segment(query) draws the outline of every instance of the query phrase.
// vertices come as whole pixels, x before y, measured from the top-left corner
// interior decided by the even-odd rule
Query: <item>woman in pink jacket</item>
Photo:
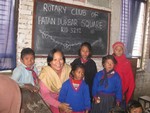
[[[40,87],[40,91],[41,95],[44,100],[48,105],[53,113],[59,113],[59,111],[61,111],[66,112],[66,113],[71,111],[69,106],[68,104],[59,102],[58,99],[59,93],[63,83],[68,79],[69,79],[69,75],[71,70],[71,67],[65,63],[65,58],[63,52],[58,49],[52,49],[48,55],[47,60],[48,66],[43,67],[41,72],[39,76],[40,83],[39,81]]]

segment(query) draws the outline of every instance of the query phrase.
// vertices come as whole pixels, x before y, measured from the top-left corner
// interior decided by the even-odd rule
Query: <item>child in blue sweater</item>
[[[70,74],[70,78],[65,82],[64,82],[60,91],[59,99],[57,99],[61,102],[68,103],[72,109],[72,113],[88,113],[88,110],[89,112],[91,106],[90,99],[89,88],[88,86],[83,79],[85,70],[84,69],[84,65],[82,64],[77,64],[72,66],[72,70]]]
[[[102,58],[102,64],[104,68],[103,70],[99,71],[96,75],[94,79],[92,92],[93,96],[93,100],[94,100],[92,108],[91,113],[109,113],[109,112],[115,105],[119,106],[121,101],[122,101],[122,91],[121,80],[117,72],[115,72],[114,67],[117,62],[113,56],[112,55],[108,55]]]

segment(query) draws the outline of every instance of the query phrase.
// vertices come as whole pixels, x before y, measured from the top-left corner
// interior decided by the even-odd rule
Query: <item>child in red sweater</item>
[[[122,81],[122,85],[123,99],[125,102],[127,104],[131,98],[134,91],[135,86],[134,77],[132,70],[131,64],[129,60],[126,57],[124,53],[125,48],[123,43],[121,42],[117,42],[112,45],[113,50],[113,54],[116,60],[117,60],[117,65],[116,63],[115,69],[119,74]]]

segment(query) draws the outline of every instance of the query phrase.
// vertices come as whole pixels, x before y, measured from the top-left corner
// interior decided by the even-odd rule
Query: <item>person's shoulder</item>
[[[127,64],[131,64],[131,61],[127,58],[126,57],[126,62]]]
[[[26,68],[22,65],[20,64],[12,71],[21,71],[25,69]]]
[[[67,87],[68,85],[69,83],[70,85],[70,79],[67,79],[63,84],[63,86]]]
[[[44,66],[41,68],[41,72],[47,72],[48,70],[48,73],[51,69],[51,67],[49,66]]]
[[[76,60],[75,58],[71,64],[72,65],[76,63],[80,63],[80,61],[81,63],[80,58],[76,58]]]
[[[94,60],[90,58],[89,61],[91,63],[96,64]]]
[[[100,74],[103,73],[103,70],[101,70],[96,73]]]
[[[67,79],[64,83],[68,84],[69,82],[70,84],[70,79],[71,78]]]
[[[128,64],[132,63],[130,61],[126,56],[127,55],[123,55],[122,54],[124,63]]]
[[[50,66],[44,66],[43,65],[42,70],[46,69],[44,70],[50,69]]]
[[[64,66],[67,70],[71,71],[71,66],[66,63],[65,62]]]
[[[95,76],[102,76],[103,74],[103,70],[101,70],[95,74],[97,75]]]
[[[131,68],[131,63],[129,59],[127,58],[126,58],[123,63],[123,67],[126,69]]]
[[[87,87],[88,88],[89,87],[87,83],[86,84],[85,80],[82,80],[82,85],[83,87]]]
[[[76,61],[80,61],[80,60],[79,56],[78,58],[76,58],[75,57],[74,62]]]
[[[115,71],[114,72],[114,77],[119,78],[120,78],[119,73]]]
[[[72,67],[68,64],[66,63],[65,63],[64,66],[70,68]]]

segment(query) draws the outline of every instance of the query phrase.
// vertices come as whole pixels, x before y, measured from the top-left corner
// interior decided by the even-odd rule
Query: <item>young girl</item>
[[[85,78],[84,78],[86,83],[88,84],[90,92],[90,96],[92,100],[92,89],[93,81],[94,77],[97,72],[96,63],[91,59],[92,53],[92,48],[90,44],[91,43],[85,42],[83,43],[82,43],[78,52],[79,58],[75,59],[71,64],[71,65],[78,64],[84,64],[85,70]]]
[[[115,105],[119,106],[122,99],[122,91],[121,80],[118,74],[118,73],[115,72],[114,69],[115,64],[117,63],[115,59],[112,55],[108,55],[102,58],[102,64],[104,68],[104,69],[98,72],[95,77],[94,80],[92,92],[93,98],[93,104],[92,108],[91,113],[109,113],[109,112]]]
[[[130,103],[127,104],[127,108],[125,109],[127,109],[127,113],[143,113],[143,109],[141,104],[137,101],[136,100],[132,100],[128,102]]]
[[[134,89],[135,85],[134,78],[131,65],[130,61],[127,59],[124,53],[124,44],[121,42],[117,42],[115,43],[114,43],[112,47],[113,47],[113,54],[115,58],[117,61],[117,66],[116,64],[115,69],[119,74],[122,81],[122,87],[123,99],[126,104],[127,104],[130,99],[131,99]]]
[[[88,112],[90,108],[90,99],[89,90],[88,86],[83,79],[84,75],[84,66],[81,64],[77,65],[73,65],[72,67],[72,70],[70,74],[70,79],[65,82],[62,86],[59,97],[59,101],[63,103],[68,103],[69,105],[72,109],[72,113],[88,113]]]

